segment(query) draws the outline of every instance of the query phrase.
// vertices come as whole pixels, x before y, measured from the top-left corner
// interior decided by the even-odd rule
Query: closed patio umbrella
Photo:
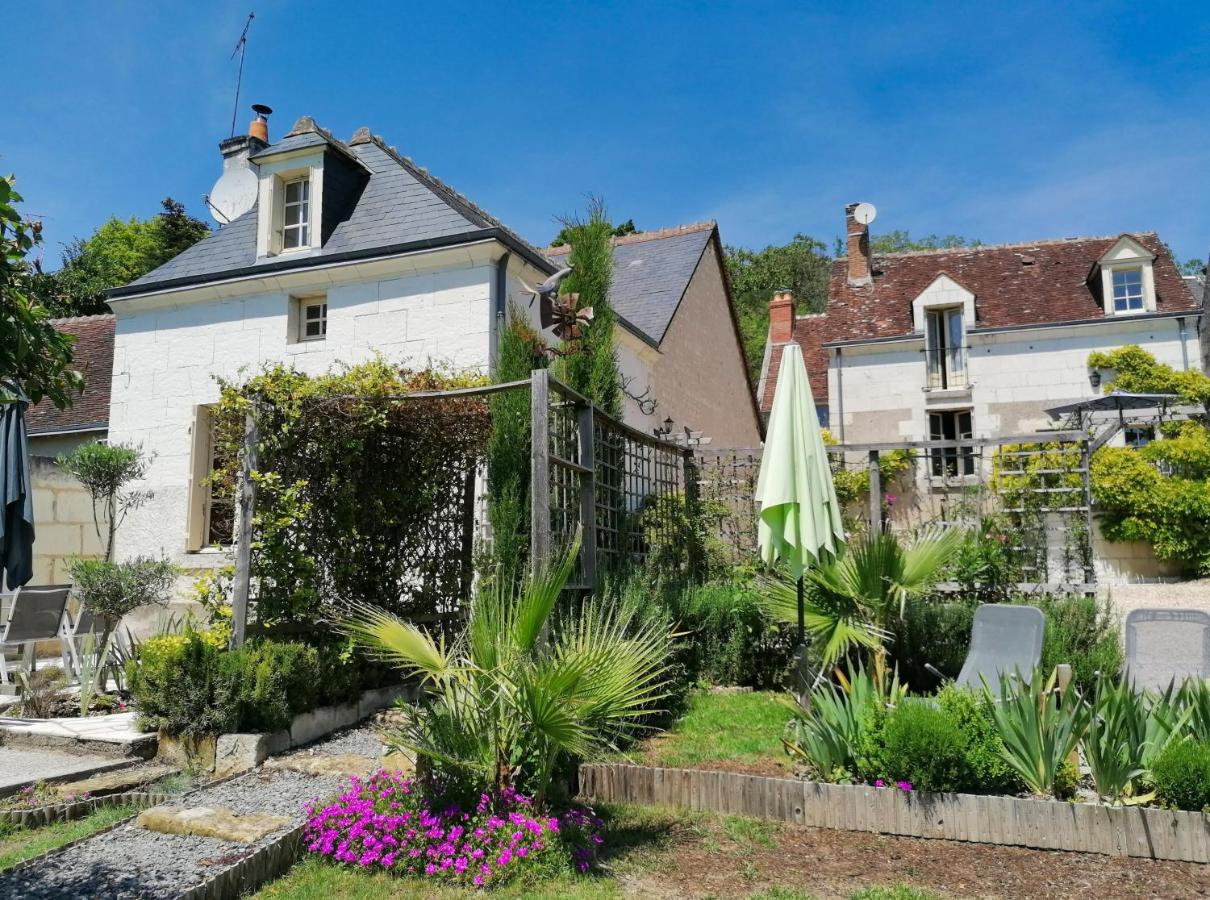
[[[9,590],[25,584],[33,577],[32,550],[34,539],[34,520],[32,490],[29,467],[28,443],[23,413],[29,401],[17,391],[16,399],[0,404],[0,505],[0,572]]]
[[[761,558],[769,565],[780,560],[798,582],[799,639],[803,639],[804,613],[802,591],[802,574],[809,566],[826,562],[838,555],[845,541],[840,507],[837,499],[809,381],[799,346],[793,343],[784,345],[755,495],[759,508],[758,545]]]

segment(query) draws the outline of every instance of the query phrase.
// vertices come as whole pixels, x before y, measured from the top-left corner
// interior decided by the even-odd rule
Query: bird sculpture
[[[544,301],[548,301],[557,295],[560,285],[572,272],[574,267],[569,265],[558,271],[536,287],[531,287],[524,280],[520,281],[525,292],[531,295],[530,305],[532,308],[533,298],[540,298]]]
[[[558,338],[566,342],[576,341],[582,337],[583,329],[593,318],[593,307],[579,308],[579,293],[567,295],[560,295],[551,300],[549,304],[544,303],[540,310],[540,321],[543,329],[551,329]]]

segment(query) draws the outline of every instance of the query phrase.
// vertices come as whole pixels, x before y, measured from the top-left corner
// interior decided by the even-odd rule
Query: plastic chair
[[[1173,681],[1179,686],[1185,679],[1210,677],[1210,614],[1200,610],[1182,609],[1135,609],[1126,616],[1125,625],[1126,673],[1136,690],[1165,690]]]

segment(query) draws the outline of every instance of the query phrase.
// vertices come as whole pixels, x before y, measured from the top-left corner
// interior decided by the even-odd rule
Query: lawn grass
[[[127,805],[100,809],[83,818],[68,822],[63,822],[35,828],[12,828],[5,826],[0,832],[0,872],[21,862],[102,830],[131,815],[135,810]]]
[[[789,762],[782,749],[781,738],[785,725],[793,714],[785,693],[776,692],[719,693],[703,690],[694,693],[683,716],[668,730],[645,741],[625,754],[626,759],[639,764],[673,768],[708,768],[721,763],[730,763],[732,768],[747,767],[773,774],[776,770],[789,767]]]

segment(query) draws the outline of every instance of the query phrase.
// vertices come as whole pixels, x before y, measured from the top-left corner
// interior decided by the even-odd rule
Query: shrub
[[[969,783],[962,789],[971,793],[1016,793],[1021,787],[1020,780],[1004,759],[1004,745],[999,736],[991,709],[982,694],[948,685],[937,694],[937,705],[963,736],[964,753],[970,777]]]
[[[1001,677],[998,695],[993,695],[990,685],[985,689],[1004,748],[1003,758],[1033,793],[1041,795],[1065,796],[1071,787],[1063,769],[1087,728],[1090,710],[1075,691],[1070,691],[1060,704],[1054,674],[1048,680],[1036,669],[1028,685],[1022,684],[1020,679],[1007,675]]]
[[[288,727],[294,715],[314,708],[319,705],[320,668],[318,655],[314,648],[298,642],[281,643],[273,641],[264,641],[251,648],[245,655],[249,683],[245,698],[241,698],[241,730],[260,731],[277,731]]]
[[[529,799],[510,790],[480,796],[477,803],[467,810],[431,796],[428,788],[398,773],[376,772],[364,782],[354,776],[348,789],[331,802],[310,807],[303,838],[307,851],[364,869],[378,868],[401,874],[478,887],[502,884],[538,867],[587,870],[602,839],[600,832],[603,823],[588,809],[572,809],[560,817],[537,815]]]
[[[1210,806],[1210,743],[1197,740],[1186,740],[1171,742],[1152,764],[1152,776],[1159,799],[1166,804],[1183,810],[1202,811]]]
[[[29,673],[23,671],[18,674],[18,682],[21,689],[20,710],[22,715],[31,718],[48,718],[55,715],[67,683],[67,678],[62,668],[53,666],[41,668]]]
[[[938,792],[954,792],[968,790],[974,781],[967,761],[967,740],[948,714],[925,700],[908,700],[888,713],[882,736],[882,760],[884,773],[890,780],[911,782],[915,789]]]
[[[957,678],[968,652],[974,611],[979,601],[975,596],[946,599],[931,598],[907,605],[904,617],[897,625],[889,649],[892,661],[902,679],[912,691],[923,692],[934,690],[938,685],[938,678],[924,667],[929,663],[950,678]]]
[[[1092,597],[1071,595],[1054,597],[1020,598],[1016,601],[1038,606],[1047,618],[1041,666],[1042,672],[1051,672],[1057,664],[1066,663],[1072,665],[1073,675],[1072,685],[1083,695],[1090,695],[1095,687],[1098,672],[1110,679],[1116,679],[1121,672],[1123,656],[1117,620],[1107,600],[1100,601]]]

